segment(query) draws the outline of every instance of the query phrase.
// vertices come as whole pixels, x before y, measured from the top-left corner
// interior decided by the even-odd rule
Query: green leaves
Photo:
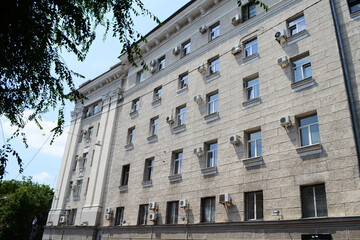
[[[269,11],[269,7],[261,1],[253,0],[249,0],[248,2],[256,5],[260,5],[260,7],[262,7],[266,12]],[[245,12],[245,9],[243,3],[242,5],[242,0],[237,0],[237,3],[239,7],[241,7],[243,12]]]

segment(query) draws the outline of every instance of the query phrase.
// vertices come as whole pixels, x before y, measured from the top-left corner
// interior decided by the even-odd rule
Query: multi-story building
[[[149,67],[149,71],[134,67],[121,55],[119,63],[100,76],[81,85],[78,90],[87,97],[83,104],[78,103],[72,115],[71,125],[53,203],[43,239],[360,239],[359,119],[360,53],[360,1],[354,0],[264,0],[270,9],[267,13],[259,6],[244,2],[245,12],[238,7],[236,0],[192,0],[146,36],[148,44],[141,44],[144,59]]]

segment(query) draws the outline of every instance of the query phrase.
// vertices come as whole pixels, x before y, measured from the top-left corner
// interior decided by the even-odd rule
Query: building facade
[[[348,0],[263,0],[271,8],[267,13],[260,7],[243,1],[245,11],[241,11],[235,0],[192,0],[146,36],[148,44],[141,44],[143,58],[149,67],[149,71],[134,67],[121,55],[119,63],[100,76],[81,85],[78,90],[87,97],[83,104],[78,103],[72,113],[72,121],[53,201],[43,239],[360,239],[359,119],[360,53],[360,1]]]

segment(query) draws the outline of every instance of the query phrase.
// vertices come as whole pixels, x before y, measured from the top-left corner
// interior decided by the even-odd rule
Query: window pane
[[[249,141],[250,140],[252,140],[256,139],[261,138],[261,131],[257,131],[259,132],[254,132],[249,135],[250,137]]]
[[[249,158],[254,157],[255,157],[255,142],[253,141],[251,142],[249,142],[248,146],[249,150],[249,154],[248,154],[249,156],[247,157],[251,157]]]
[[[254,54],[258,52],[258,50],[257,39],[256,42],[253,46],[252,44],[252,54]]]
[[[327,210],[326,194],[324,185],[316,185],[315,188],[316,198],[317,216],[318,217],[326,216],[328,215]]]
[[[317,115],[314,115],[312,116],[300,119],[300,126],[305,126],[313,123],[317,123],[318,121]]]
[[[261,139],[257,139],[259,140],[256,140],[256,144],[257,154],[256,156],[262,156],[262,143]]]
[[[300,129],[300,136],[301,142],[301,146],[306,146],[310,145],[309,138],[309,134],[308,127],[307,127]]]
[[[320,139],[319,128],[318,124],[314,124],[316,125],[311,125],[310,128],[311,132],[311,136],[312,144],[315,144],[320,143]]]
[[[256,195],[256,219],[263,219],[263,195],[262,190],[261,192],[257,192]]]
[[[301,67],[296,67],[298,68],[294,69],[294,82],[297,82],[302,80],[303,79],[302,74],[302,72]]]
[[[315,217],[315,210],[314,199],[313,190],[313,186],[307,186],[301,188],[301,194],[302,210],[302,214],[303,218],[311,217]]]
[[[255,218],[254,205],[254,193],[246,193],[246,204],[247,218],[245,219],[250,220],[248,219],[253,219]]]
[[[304,78],[307,78],[312,77],[312,71],[311,64],[307,64],[309,65],[305,65],[304,68]]]

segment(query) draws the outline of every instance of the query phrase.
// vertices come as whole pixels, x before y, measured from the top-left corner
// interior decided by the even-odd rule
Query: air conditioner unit
[[[241,52],[241,50],[242,50],[240,45],[238,44],[236,45],[231,49],[231,53],[234,55],[235,55]]]
[[[157,217],[157,213],[150,213],[149,216],[149,220],[152,221],[156,221]]]
[[[240,23],[241,22],[241,18],[239,14],[236,14],[235,16],[231,18],[231,24],[235,26],[236,25]]]
[[[81,161],[82,159],[82,157],[81,156],[77,156],[76,159],[77,161]]]
[[[283,68],[287,66],[288,66],[289,62],[288,58],[287,56],[283,56],[277,59],[277,64],[281,66]]]
[[[202,100],[201,95],[197,95],[195,96],[194,97],[194,101],[198,104],[202,103],[203,102],[203,98]]]
[[[231,144],[236,145],[240,143],[240,137],[237,135],[234,135],[230,136],[229,140]]]
[[[156,67],[150,67],[150,71],[152,74],[156,72]]]
[[[193,151],[194,153],[195,154],[198,156],[202,156],[203,155],[203,151],[201,147],[196,147],[196,149],[195,147]]]
[[[229,193],[223,193],[225,194],[220,194],[219,197],[219,203],[224,204],[231,203],[231,198]]]
[[[206,25],[202,25],[199,29],[199,32],[203,34],[207,31],[207,29]]]
[[[150,61],[150,64],[148,64],[152,67],[155,67],[157,62],[156,60],[154,60]]]
[[[107,213],[106,215],[105,213],[105,218],[106,220],[110,220],[111,218],[111,214]]]
[[[285,43],[287,39],[286,32],[284,29],[281,30],[275,33],[275,39],[281,44]]]
[[[184,199],[181,199],[179,202],[179,204],[180,208],[184,208],[188,207],[188,200]]]
[[[70,211],[71,210],[65,210],[64,213],[65,216],[69,215]]]
[[[202,74],[204,74],[206,72],[206,68],[205,65],[202,65],[198,67],[198,72]]]
[[[106,214],[111,214],[112,213],[112,209],[110,208],[106,208]]]
[[[173,52],[174,55],[176,55],[180,53],[180,48],[181,47],[178,46],[174,47]]]
[[[155,93],[154,100],[155,101],[160,100],[161,99],[161,95],[157,93],[156,95]]]
[[[81,134],[86,135],[87,134],[87,130],[86,129],[82,129],[81,132]]]
[[[75,191],[77,187],[76,183],[75,185],[74,183],[71,187],[71,190]]]
[[[285,117],[281,117],[280,120],[280,124],[284,127],[290,127],[292,125],[291,121],[290,116],[283,116]]]
[[[174,120],[172,115],[171,115],[167,117],[166,116],[166,121],[169,125],[170,124],[174,123]]]
[[[61,223],[65,223],[66,219],[66,217],[65,216],[61,216],[59,222]]]
[[[149,209],[152,210],[156,210],[156,202],[149,202]]]

